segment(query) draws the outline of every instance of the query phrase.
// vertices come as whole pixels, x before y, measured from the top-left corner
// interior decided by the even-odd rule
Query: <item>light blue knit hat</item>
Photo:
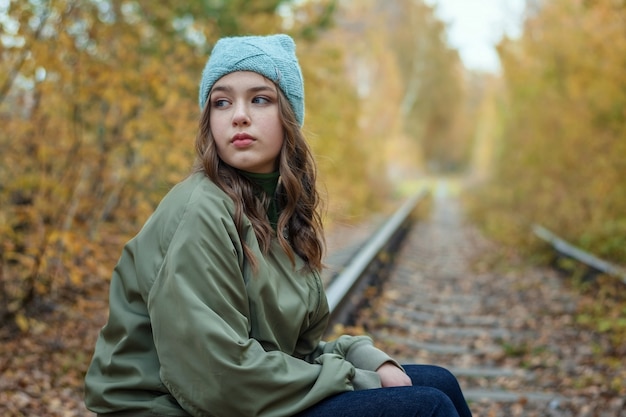
[[[247,36],[222,38],[215,45],[203,71],[199,92],[199,103],[201,110],[203,110],[214,83],[222,77],[236,71],[250,71],[258,73],[275,82],[286,96],[295,114],[297,121],[301,127],[304,121],[304,89],[302,73],[295,52],[295,43],[290,36],[282,34],[265,36]]]

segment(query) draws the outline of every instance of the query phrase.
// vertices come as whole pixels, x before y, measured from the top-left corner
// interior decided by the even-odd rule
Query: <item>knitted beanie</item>
[[[295,52],[295,44],[292,38],[284,34],[265,36],[246,36],[221,38],[215,45],[203,71],[199,92],[199,103],[201,110],[203,110],[211,90],[216,81],[227,74],[237,71],[250,71],[255,72],[275,82],[287,98],[295,114],[298,124],[302,127],[304,120],[304,89],[302,73]]]

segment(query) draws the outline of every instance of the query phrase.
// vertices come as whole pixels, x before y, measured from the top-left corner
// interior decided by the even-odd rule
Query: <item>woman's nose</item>
[[[236,104],[233,116],[233,125],[236,126],[244,125],[245,126],[250,124],[250,119],[248,109],[244,104]]]

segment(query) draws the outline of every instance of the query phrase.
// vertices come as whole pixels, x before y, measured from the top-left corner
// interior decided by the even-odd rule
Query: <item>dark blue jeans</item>
[[[410,387],[395,387],[347,392],[330,397],[297,415],[297,417],[453,417],[471,417],[471,413],[456,379],[447,369],[436,366],[428,365],[402,365],[414,384]]]

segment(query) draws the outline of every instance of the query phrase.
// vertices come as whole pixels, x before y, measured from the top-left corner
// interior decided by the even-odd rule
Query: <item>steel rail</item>
[[[557,253],[580,262],[592,269],[599,272],[619,278],[622,282],[626,283],[626,270],[622,268],[585,251],[577,247],[566,241],[544,227],[537,224],[532,226],[533,231],[536,236],[550,244]]]
[[[360,299],[358,292],[359,288],[369,285],[375,278],[376,272],[371,272],[372,266],[377,260],[385,264],[389,262],[391,256],[384,255],[391,245],[399,245],[407,231],[413,223],[412,214],[428,193],[427,189],[422,189],[403,204],[373,235],[345,266],[329,285],[326,291],[330,311],[331,323],[343,322],[359,302],[353,299]]]

